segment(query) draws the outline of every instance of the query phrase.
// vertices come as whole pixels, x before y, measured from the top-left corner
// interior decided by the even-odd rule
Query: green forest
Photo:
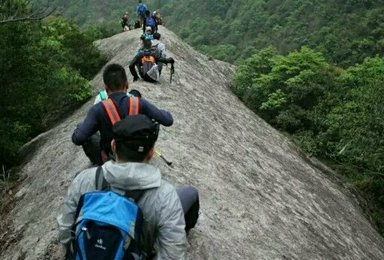
[[[19,163],[19,150],[21,146],[37,135],[46,130],[59,120],[70,113],[91,96],[91,87],[89,82],[100,69],[106,61],[94,47],[93,42],[96,38],[94,31],[82,32],[74,22],[61,17],[49,17],[43,20],[37,19],[40,12],[32,9],[25,1],[13,1],[2,1],[0,8],[0,60],[1,90],[0,101],[1,105],[0,118],[0,156],[1,174],[0,189],[2,181],[18,177],[11,174],[8,169]]]
[[[228,0],[215,1],[211,0],[150,0],[144,1],[152,11],[157,9],[161,12],[165,26],[176,33],[184,40],[202,52],[215,58],[230,62],[244,59],[267,47],[272,46],[282,55],[298,49],[304,45],[321,52],[329,62],[344,67],[363,62],[364,58],[382,53],[384,46],[384,0],[358,0],[332,1],[287,0],[283,1],[271,0],[246,0],[242,1]],[[120,31],[120,18],[125,11],[129,12],[132,25],[136,17],[134,12],[137,1],[133,0],[123,1],[93,1],[53,0],[52,5],[57,6],[58,12],[73,19],[82,27],[96,26],[107,35],[115,33]],[[45,0],[33,0],[43,4]]]
[[[160,10],[166,27],[178,34],[182,39],[210,57],[233,63],[237,66],[231,89],[247,106],[276,128],[291,137],[306,153],[322,160],[338,172],[345,183],[359,192],[365,199],[364,205],[367,215],[384,235],[384,62],[382,55],[384,48],[384,0],[309,1],[305,0],[246,0],[242,1],[228,0],[215,1],[211,0],[155,0],[146,2],[151,10]],[[57,118],[61,117],[86,100],[90,94],[89,81],[106,60],[92,47],[92,40],[109,36],[121,31],[120,18],[125,11],[129,12],[131,25],[136,18],[134,11],[137,1],[95,1],[52,0],[49,4],[55,8],[55,14],[67,18],[53,17],[39,21],[0,24],[1,43],[1,72],[3,83],[0,154],[1,164],[7,167],[15,164],[19,147],[31,138],[49,127]],[[32,7],[25,1],[3,1],[0,11],[2,21],[11,15],[13,9],[28,13],[47,2],[43,0],[34,0]],[[14,102],[21,98],[29,103]]]

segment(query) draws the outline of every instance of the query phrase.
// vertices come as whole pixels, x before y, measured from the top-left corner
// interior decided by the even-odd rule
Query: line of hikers
[[[158,24],[155,16],[151,16],[149,11],[144,3],[140,0],[139,0],[139,4],[136,9],[139,17],[143,17],[143,33],[141,37],[142,44],[129,64],[129,69],[133,78],[133,81],[137,81],[139,77],[148,82],[158,82],[163,68],[163,64],[171,63],[170,77],[170,81],[172,81],[172,75],[174,72],[174,62],[173,58],[166,58],[166,48],[163,42],[160,41],[161,35],[158,31]],[[127,26],[124,21],[128,21],[127,12],[123,18],[123,26]]]
[[[161,15],[159,11],[154,11],[151,16],[151,14],[146,4],[142,3],[142,0],[138,0],[140,1],[136,7],[137,20],[135,21],[134,28],[136,29],[142,27],[144,31],[147,25],[148,26],[152,27],[153,31],[154,32],[155,32],[154,28],[158,25],[163,25]],[[126,31],[131,30],[132,26],[129,23],[129,17],[128,12],[125,12],[125,13],[122,18],[121,25],[123,29],[123,31]]]
[[[69,188],[61,213],[57,219],[59,226],[59,240],[66,246],[66,259],[184,259],[186,255],[186,234],[197,222],[199,211],[199,193],[193,186],[184,186],[176,188],[161,178],[160,170],[149,163],[155,152],[155,144],[158,137],[160,124],[167,127],[173,125],[173,118],[170,112],[160,109],[142,97],[140,92],[134,89],[129,91],[128,81],[125,69],[120,64],[111,64],[105,67],[103,74],[104,88],[97,96],[93,105],[82,123],[77,126],[72,135],[73,144],[82,146],[85,153],[95,167],[84,170],[77,174]],[[171,78],[173,70],[174,58],[166,58],[166,47],[160,40],[157,24],[151,16],[149,10],[145,10],[145,17],[141,15],[140,6],[146,6],[140,0],[137,9],[138,15],[143,17],[143,34],[140,39],[143,43],[129,64],[129,69],[135,82],[140,76],[144,81],[157,82],[161,74],[163,64],[171,63]]]
[[[197,189],[191,186],[183,186],[176,189],[173,185],[162,179],[160,169],[149,163],[155,154],[155,146],[161,126],[171,127],[173,123],[173,118],[170,112],[159,108],[141,96],[138,90],[130,90],[125,68],[118,64],[110,64],[103,70],[104,91],[99,93],[83,122],[77,126],[72,135],[73,144],[82,146],[85,153],[96,167],[89,168],[78,173],[69,188],[61,213],[57,218],[59,229],[59,240],[66,246],[66,259],[186,259],[186,236],[189,230],[195,226],[199,212],[199,197]],[[144,35],[143,44],[129,66],[134,81],[139,79],[134,67],[146,67],[142,59],[148,56],[146,50],[153,50],[153,45],[160,44],[160,34],[155,32],[153,41]],[[173,64],[174,59],[157,56],[156,61]],[[140,76],[146,81],[149,74],[140,72]]]

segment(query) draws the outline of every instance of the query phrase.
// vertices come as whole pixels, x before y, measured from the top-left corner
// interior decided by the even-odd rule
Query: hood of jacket
[[[161,175],[159,169],[149,164],[145,163],[134,163],[130,162],[126,163],[117,163],[113,161],[107,161],[102,167],[105,178],[111,186],[124,190],[130,190],[147,189],[159,187],[161,183]]]

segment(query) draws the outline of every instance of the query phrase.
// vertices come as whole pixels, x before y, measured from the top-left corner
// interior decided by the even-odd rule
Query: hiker
[[[148,9],[146,4],[142,3],[142,0],[139,0],[138,3],[137,7],[136,8],[136,12],[138,16],[138,20],[140,21],[140,27],[142,26],[146,17],[146,15],[145,14]]]
[[[165,45],[164,43],[160,41],[161,35],[161,34],[157,32],[153,34],[153,38],[155,38],[151,41],[152,45],[152,49],[155,49],[160,57],[164,59],[166,58],[166,50]],[[163,68],[163,63],[161,62],[157,62],[157,64],[159,68],[159,73],[161,76],[162,66]]]
[[[161,20],[161,15],[159,11],[154,11],[153,13],[153,17],[154,17],[157,24],[158,25],[163,25],[162,18]]]
[[[171,126],[173,123],[173,118],[170,112],[158,108],[143,98],[131,97],[127,97],[127,91],[129,87],[125,70],[120,64],[110,64],[104,70],[103,74],[104,86],[109,98],[102,102],[96,104],[92,106],[83,122],[77,126],[72,135],[72,142],[77,145],[82,145],[84,151],[94,165],[101,165],[111,158],[111,150],[110,143],[112,139],[112,129],[113,121],[118,121],[118,119],[127,117],[129,115],[144,114],[155,120],[165,126]],[[96,134],[99,130],[100,134]]]
[[[139,115],[124,118],[113,126],[113,139],[110,145],[117,161],[108,161],[102,166],[87,169],[77,174],[69,188],[60,214],[57,218],[59,229],[59,240],[67,249],[67,256],[80,255],[89,257],[84,259],[112,259],[116,252],[123,252],[119,259],[145,259],[140,257],[145,252],[147,259],[186,259],[186,235],[195,225],[198,219],[199,203],[199,197],[197,189],[191,186],[183,186],[177,189],[161,177],[160,169],[148,163],[155,154],[155,143],[158,137],[159,125],[144,115]],[[135,249],[137,258],[130,258],[126,256]],[[132,235],[131,239],[121,239],[121,233],[125,236],[127,232]],[[142,216],[128,213],[142,211]],[[123,232],[115,234],[116,230]],[[132,199],[127,202],[127,197]]]
[[[149,10],[148,9],[145,13],[145,17],[143,27],[143,33],[145,33],[148,26],[151,27],[152,33],[154,33],[158,31],[158,26],[154,17],[152,16],[151,15]]]
[[[139,73],[141,78],[146,81],[151,82],[155,82],[159,81],[159,77],[160,77],[158,65],[155,63],[160,62],[168,64],[169,63],[174,64],[174,58],[164,58],[160,57],[158,52],[152,48],[152,43],[150,39],[146,38],[143,41],[143,47],[139,49],[137,53],[130,63],[129,68],[131,73],[133,77],[133,81],[137,81],[139,78],[135,67],[138,67]]]
[[[134,25],[135,30],[136,29],[141,28],[141,25],[140,20],[136,20],[136,21]]]
[[[128,12],[125,12],[124,17],[123,15],[121,24],[123,29],[123,31],[127,31],[129,30],[129,26],[128,22],[129,18],[128,16]]]
[[[153,35],[152,28],[148,26],[147,26],[144,34],[143,35],[142,34],[140,38],[143,42],[144,39],[148,39],[153,40]]]

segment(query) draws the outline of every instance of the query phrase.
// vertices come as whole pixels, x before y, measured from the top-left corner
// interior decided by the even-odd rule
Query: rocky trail
[[[291,142],[248,109],[230,92],[229,85],[235,68],[229,64],[211,59],[197,52],[164,27],[159,28],[167,48],[167,55],[176,59],[173,83],[169,83],[169,68],[164,68],[161,83],[153,84],[140,81],[131,83],[132,78],[129,74],[130,88],[135,88],[142,92],[143,96],[158,106],[172,112],[175,119],[174,126],[161,129],[158,146],[163,155],[173,162],[173,168],[168,167],[161,159],[157,158],[152,162],[160,167],[164,178],[177,185],[186,184],[194,185],[200,192],[201,212],[198,224],[188,237],[189,244],[188,253],[190,259],[384,259],[384,240],[367,220],[350,192],[333,181],[330,177],[308,161]],[[72,144],[71,135],[76,125],[82,120],[93,103],[92,99],[52,129],[31,141],[25,148],[28,154],[26,163],[21,167],[20,174],[23,180],[15,190],[15,201],[8,207],[9,212],[1,218],[2,224],[7,226],[7,233],[0,234],[2,242],[0,259],[62,259],[62,253],[56,241],[56,218],[69,184],[78,170],[89,167],[89,163],[81,148]],[[109,62],[121,63],[129,73],[128,64],[139,45],[140,30],[134,30],[105,39],[96,43],[102,52],[108,54]],[[92,81],[95,92],[103,88],[100,72]]]

